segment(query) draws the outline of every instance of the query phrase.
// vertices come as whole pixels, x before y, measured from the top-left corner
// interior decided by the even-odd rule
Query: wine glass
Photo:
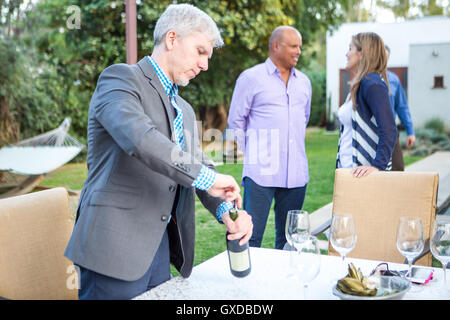
[[[310,234],[310,226],[309,213],[304,210],[290,210],[287,215],[287,219],[285,229],[286,239],[290,246],[290,271],[287,278],[291,278],[295,276],[294,253],[295,250],[301,247],[301,244],[305,242],[308,238]]]
[[[449,294],[450,290],[449,286],[447,282],[446,273],[446,267],[450,260],[450,217],[440,216],[435,219],[433,223],[430,241],[430,249],[433,255],[442,265],[444,277],[439,288],[438,288],[432,292],[440,296]]]
[[[397,248],[402,255],[407,259],[408,263],[408,271],[405,276],[406,278],[411,277],[411,268],[413,259],[417,257],[424,249],[424,238],[422,220],[416,217],[408,217],[404,216],[399,218],[396,239]]]
[[[345,261],[345,257],[348,253],[352,251],[356,245],[357,238],[356,229],[353,216],[350,214],[334,214],[332,220],[330,234],[330,240],[333,247],[342,257],[342,261]]]
[[[333,247],[342,257],[342,265],[344,270],[347,270],[345,263],[345,258],[347,254],[353,250],[356,245],[357,239],[356,227],[353,216],[350,214],[334,214],[332,218],[331,226],[330,231],[330,241]]]
[[[302,288],[303,293],[303,297],[306,301],[307,297],[307,290],[309,285],[318,275],[320,271],[321,259],[319,244],[318,239],[314,236],[309,236],[307,240],[302,243],[302,245],[298,251],[296,264],[297,268],[297,272]]]

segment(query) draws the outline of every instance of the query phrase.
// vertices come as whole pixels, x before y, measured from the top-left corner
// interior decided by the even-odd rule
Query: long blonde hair
[[[353,103],[353,109],[356,109],[356,95],[360,85],[361,80],[369,73],[379,73],[386,83],[389,90],[389,85],[387,77],[387,64],[388,56],[382,39],[376,33],[370,32],[365,32],[363,33],[358,33],[352,37],[352,43],[354,44],[358,51],[362,52],[361,60],[360,60],[356,74],[350,83],[350,90]]]

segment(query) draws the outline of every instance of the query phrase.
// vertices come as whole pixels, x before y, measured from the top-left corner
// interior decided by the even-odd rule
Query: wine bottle
[[[232,275],[236,277],[245,277],[250,273],[251,269],[250,251],[248,242],[241,246],[239,243],[240,239],[232,240],[228,240],[229,231],[227,231],[226,235],[227,249],[229,260],[229,264]],[[236,204],[229,212],[230,218],[234,221],[238,216]]]

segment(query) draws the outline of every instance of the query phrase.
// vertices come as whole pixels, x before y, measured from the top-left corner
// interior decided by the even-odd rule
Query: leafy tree
[[[444,13],[444,6],[442,2],[440,3],[439,4],[437,0],[428,0],[419,4],[418,6],[424,16],[443,15]]]
[[[348,1],[325,1],[301,0],[295,1],[263,0],[257,1],[243,0],[223,1],[206,4],[202,1],[190,1],[210,14],[217,23],[222,32],[226,45],[213,56],[211,63],[210,72],[202,73],[193,81],[191,85],[183,89],[183,94],[189,101],[193,102],[199,113],[201,119],[205,119],[204,114],[212,107],[223,109],[228,109],[236,79],[242,71],[258,63],[264,62],[268,55],[268,40],[273,29],[280,25],[291,25],[295,27],[301,32],[304,48],[308,48],[319,36],[324,36],[327,28],[343,21],[343,12],[338,10],[340,4],[344,4]],[[307,54],[302,55],[299,64],[300,69],[308,69],[315,52],[306,50]],[[325,108],[325,105],[312,105],[313,108]],[[326,92],[314,91],[314,95],[322,95]],[[326,81],[319,76],[313,79],[320,81]],[[315,97],[313,101],[320,101],[322,97]],[[212,126],[208,123],[204,123],[206,128]],[[315,86],[320,87],[321,83]]]
[[[4,66],[0,70],[0,146],[8,143],[12,141],[17,141],[19,137],[19,129],[15,121],[14,110],[9,106],[14,105],[15,100],[14,91],[14,86],[18,83],[16,74],[20,74],[20,70],[16,70],[20,67],[20,62],[17,61],[17,56],[16,49],[9,39],[0,38],[0,62]]]
[[[200,117],[203,121],[204,129],[213,126],[222,130],[226,124],[226,114],[224,110],[228,109],[236,79],[243,70],[263,61],[267,58],[269,36],[272,30],[279,25],[292,25],[294,21],[293,17],[286,14],[280,1],[265,0],[261,1],[241,1],[220,1],[208,3],[201,1],[193,1],[192,3],[210,14],[221,30],[226,45],[213,54],[210,64],[210,71],[201,73],[188,87],[182,89],[182,95],[194,105]],[[213,106],[217,112],[208,119],[217,120],[218,114],[222,115],[220,123],[208,122],[207,114]]]
[[[423,16],[439,15],[450,14],[443,1],[435,0],[377,0],[377,4],[382,7],[390,9],[394,13],[395,17],[400,18],[410,19],[417,18]]]
[[[125,1],[79,0],[14,1],[1,1],[2,22],[8,22],[8,27],[3,26],[2,30],[4,34],[16,35],[12,46],[8,44],[9,51],[4,51],[0,61],[4,65],[8,62],[7,52],[16,59],[17,63],[10,65],[23,71],[8,70],[7,75],[15,74],[20,80],[20,89],[14,92],[11,84],[8,93],[2,85],[2,91],[10,102],[4,109],[10,113],[11,122],[23,129],[22,134],[26,136],[54,128],[66,115],[72,118],[72,131],[78,137],[85,137],[89,102],[100,73],[110,64],[126,62],[125,18]],[[326,29],[344,20],[344,12],[339,9],[351,0],[316,1],[312,0],[240,0],[206,1],[194,0],[177,2],[189,2],[204,10],[213,17],[221,30],[226,45],[215,52],[210,62],[210,71],[201,73],[188,87],[182,89],[182,94],[195,108],[200,119],[207,119],[210,111],[215,109],[226,113],[237,76],[245,69],[265,60],[268,55],[268,40],[271,32],[277,25],[292,25],[298,28],[303,35],[304,53],[298,66],[302,69],[308,69],[320,48],[310,45],[323,39]],[[153,51],[153,30],[159,16],[172,1],[137,0],[138,59]],[[223,119],[217,123],[211,122],[206,126],[223,127]],[[23,55],[14,53],[13,47],[20,47]],[[14,83],[5,76],[3,83]],[[210,119],[217,120],[217,111]],[[322,77],[311,77],[320,81],[324,81]]]
[[[19,8],[23,1],[0,1],[0,12],[2,13],[0,21],[0,64],[3,66],[0,71],[0,146],[19,139],[20,129],[15,120],[14,111],[10,106],[15,104],[14,87],[18,85],[17,76],[19,74],[20,62],[17,58],[20,58],[17,53],[15,44],[12,38],[18,31],[15,27],[15,20],[19,20],[20,14]]]
[[[0,71],[0,146],[6,144],[17,142],[24,136],[28,136],[42,132],[52,126],[60,109],[53,98],[54,94],[58,92],[58,75],[54,74],[54,69],[43,61],[33,48],[25,40],[29,38],[27,14],[32,6],[32,2],[16,1],[0,1],[0,11],[2,15],[0,21],[0,63],[2,67]]]
[[[371,0],[369,10],[363,6],[363,1],[359,0],[350,0],[347,2],[342,4],[342,9],[344,12],[346,22],[360,22],[371,21],[375,19],[372,13],[372,10],[375,5],[374,0]]]

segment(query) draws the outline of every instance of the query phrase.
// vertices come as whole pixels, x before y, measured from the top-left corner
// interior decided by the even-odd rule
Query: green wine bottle
[[[250,273],[251,269],[250,251],[248,242],[241,246],[239,243],[240,239],[232,240],[228,240],[228,236],[229,232],[227,230],[226,237],[227,249],[229,260],[229,264],[232,275],[236,277],[245,277]],[[230,217],[234,222],[238,218],[238,210],[235,203],[235,206],[229,211]]]

